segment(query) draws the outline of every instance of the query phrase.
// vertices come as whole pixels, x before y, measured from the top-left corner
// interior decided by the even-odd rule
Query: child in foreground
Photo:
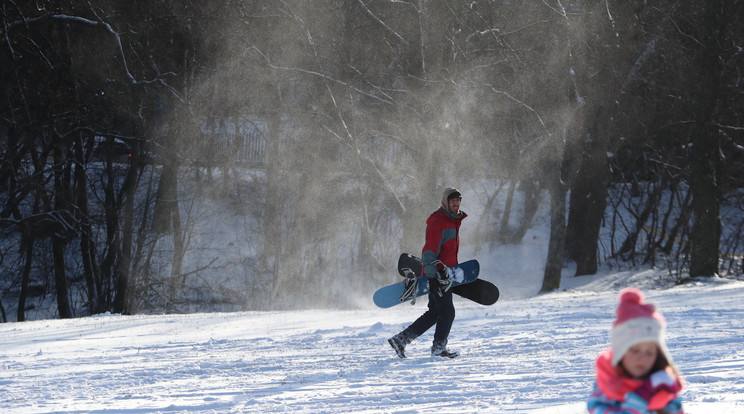
[[[591,414],[619,413],[638,414],[656,413],[661,414],[683,414],[681,400],[678,395],[683,387],[682,377],[674,365],[666,345],[665,336],[665,320],[655,309],[653,304],[645,303],[642,292],[634,288],[626,288],[620,294],[620,302],[617,309],[617,318],[611,330],[611,347],[600,354],[596,362],[596,384],[587,405]]]

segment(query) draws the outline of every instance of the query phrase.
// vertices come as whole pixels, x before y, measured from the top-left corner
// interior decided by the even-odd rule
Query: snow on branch
[[[744,131],[744,127],[739,126],[723,125],[719,123],[716,124],[719,128],[724,129],[725,129],[737,131]]]

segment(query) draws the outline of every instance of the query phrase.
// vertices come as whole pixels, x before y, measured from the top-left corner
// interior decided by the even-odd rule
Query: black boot
[[[398,334],[388,339],[388,342],[395,351],[399,358],[406,358],[405,352],[405,346],[411,341],[407,341]]]
[[[446,341],[434,341],[432,348],[432,357],[453,358],[459,356],[459,352],[446,349]]]

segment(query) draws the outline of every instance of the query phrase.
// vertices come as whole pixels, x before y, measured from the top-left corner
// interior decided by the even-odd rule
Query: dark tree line
[[[597,15],[605,15],[597,22],[595,41],[586,48],[599,67],[587,66],[587,78],[580,83],[589,89],[596,115],[590,116],[586,125],[581,165],[572,189],[567,239],[567,254],[577,262],[577,274],[593,274],[596,270],[597,245],[594,241],[602,220],[610,183],[630,183],[636,191],[643,182],[647,200],[635,207],[637,219],[628,232],[628,236],[616,254],[631,255],[635,253],[638,234],[646,228],[650,217],[662,212],[661,197],[668,190],[681,199],[677,205],[682,211],[681,217],[665,217],[649,232],[645,262],[653,262],[659,241],[653,232],[678,238],[682,232],[691,236],[680,256],[691,258],[689,270],[691,276],[718,274],[720,227],[719,209],[723,198],[739,187],[741,182],[733,172],[741,162],[741,148],[734,137],[741,123],[741,93],[737,89],[741,75],[734,62],[741,62],[742,26],[736,19],[742,12],[742,3],[722,1],[691,5],[673,2],[655,7],[645,7],[634,2],[617,3],[604,10],[605,2],[598,3]],[[662,248],[668,256],[672,245],[668,243]],[[691,220],[693,228],[686,227]]]
[[[741,180],[743,141],[744,1],[681,2],[603,1],[452,1],[366,2],[359,0],[201,2],[182,0],[120,2],[116,1],[4,1],[0,14],[0,80],[3,86],[0,125],[0,228],[5,242],[0,249],[0,310],[12,300],[18,321],[25,320],[32,298],[52,294],[59,318],[104,312],[178,311],[223,306],[254,309],[339,303],[351,289],[363,292],[380,283],[399,252],[420,250],[422,222],[443,184],[486,182],[481,242],[518,243],[531,224],[543,193],[550,194],[551,236],[542,291],[557,289],[565,260],[575,261],[578,274],[594,274],[602,260],[654,264],[661,258],[682,277],[717,275],[729,257],[728,273],[742,270],[732,253],[739,251],[740,217],[722,223],[722,209],[742,211]],[[261,248],[231,260],[202,253],[211,247],[201,239],[200,223],[211,218],[207,199],[245,221],[245,242]],[[613,245],[600,245],[600,229],[610,228]],[[250,146],[258,148],[249,162],[235,157]],[[217,273],[242,276],[218,282],[209,277]],[[324,294],[286,294],[312,291],[321,284]],[[502,191],[507,205],[495,206]]]

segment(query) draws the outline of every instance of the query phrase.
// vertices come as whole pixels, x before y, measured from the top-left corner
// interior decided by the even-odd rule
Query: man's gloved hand
[[[437,271],[437,279],[439,286],[438,293],[440,297],[444,295],[452,286],[452,280],[449,273],[448,268],[444,267]]]

